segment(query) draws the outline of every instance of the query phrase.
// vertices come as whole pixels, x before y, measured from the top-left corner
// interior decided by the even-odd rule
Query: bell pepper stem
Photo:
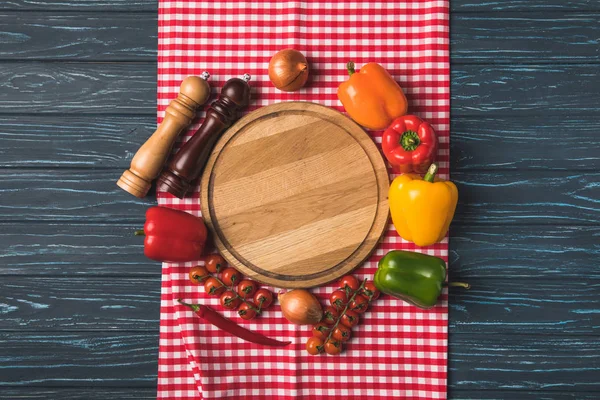
[[[143,229],[139,229],[141,230],[137,230],[134,232],[134,236],[145,236],[145,233]]]
[[[451,287],[461,287],[465,289],[470,289],[471,287],[472,286],[468,283],[464,282],[449,282],[445,284],[444,285],[444,286]]]
[[[438,167],[436,163],[432,163],[427,171],[426,175],[424,176],[423,180],[428,182],[433,183],[434,181],[435,176],[438,170]]]
[[[348,72],[349,76],[352,76],[355,72],[355,65],[353,61],[349,61],[346,65]]]

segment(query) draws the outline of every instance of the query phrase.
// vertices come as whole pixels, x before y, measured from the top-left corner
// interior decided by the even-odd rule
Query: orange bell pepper
[[[401,88],[381,65],[372,62],[363,66],[358,73],[355,73],[354,63],[351,61],[346,64],[350,78],[339,86],[337,94],[345,109],[352,119],[366,128],[374,130],[381,130],[386,128],[398,117],[405,115],[408,109],[407,100]]]

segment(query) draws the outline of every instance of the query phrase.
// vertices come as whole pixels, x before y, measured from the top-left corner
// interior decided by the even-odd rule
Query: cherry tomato
[[[249,320],[255,318],[257,314],[254,308],[250,304],[246,303],[242,303],[238,309],[238,313],[242,319],[247,320]]]
[[[327,306],[324,311],[324,315],[322,321],[323,322],[329,325],[333,325],[337,321],[339,314],[338,310],[335,307],[331,306]]]
[[[232,291],[228,290],[221,295],[220,300],[221,304],[224,308],[232,310],[237,308],[240,305],[241,301],[237,295]]]
[[[239,272],[235,269],[231,267],[229,267],[224,269],[221,275],[221,279],[223,283],[227,286],[232,286],[236,284],[237,282],[241,281],[242,277],[241,273]]]
[[[342,277],[339,284],[340,288],[344,290],[345,290],[348,294],[349,290],[354,291],[358,290],[360,286],[360,283],[357,278],[351,275],[347,275],[343,277]]]
[[[348,301],[348,297],[345,291],[340,289],[339,289],[335,291],[330,295],[330,301],[331,305],[340,310],[344,308]]]
[[[373,282],[366,282],[364,288],[364,292],[367,298],[370,298],[371,300],[375,300],[380,297],[380,292],[376,287]]]
[[[334,331],[333,332],[332,337],[336,340],[341,342],[345,342],[349,340],[351,337],[351,330],[347,327],[343,325],[338,325]]]
[[[192,283],[196,285],[200,285],[199,284],[210,276],[208,272],[205,267],[201,266],[195,266],[190,269],[189,274],[189,278]]]
[[[324,348],[325,352],[328,354],[333,355],[337,355],[341,353],[342,349],[342,343],[339,342],[334,340],[330,340],[325,343]]]
[[[327,324],[321,322],[314,326],[313,331],[313,336],[316,337],[323,339],[326,339],[329,333],[330,327],[326,325]]]
[[[217,279],[213,277],[209,277],[205,282],[204,287],[206,293],[210,295],[217,296],[221,294],[225,291],[225,288]]]
[[[368,307],[369,302],[367,298],[362,295],[358,294],[354,297],[354,299],[350,304],[349,306],[350,310],[354,311],[360,314],[366,311]]]
[[[245,279],[239,283],[238,288],[238,293],[241,297],[245,299],[247,298],[251,298],[257,290],[257,286],[256,282]]]
[[[341,323],[345,326],[349,328],[351,328],[357,325],[359,321],[359,314],[351,310],[347,310],[344,314],[341,319]]]
[[[254,298],[254,303],[261,309],[265,309],[269,307],[272,303],[273,301],[273,293],[267,289],[261,288],[255,293]]]
[[[306,349],[309,354],[313,355],[317,355],[323,352],[324,351],[324,347],[323,340],[319,338],[312,336],[314,337],[309,338],[307,342],[306,343]]]
[[[226,262],[222,256],[218,254],[211,254],[206,257],[205,258],[206,269],[210,272],[212,273],[216,273],[220,271],[225,268],[226,264]]]

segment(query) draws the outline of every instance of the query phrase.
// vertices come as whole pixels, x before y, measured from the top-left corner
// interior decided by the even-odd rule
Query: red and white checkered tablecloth
[[[358,67],[370,61],[379,62],[393,75],[407,94],[410,112],[430,121],[440,136],[439,160],[442,178],[449,178],[449,114],[450,108],[449,71],[449,2],[419,0],[371,1],[173,1],[159,0],[158,121],[162,120],[166,106],[176,96],[182,78],[209,70],[214,96],[227,79],[247,73],[252,75],[253,99],[248,111],[276,102],[296,100],[316,102],[343,111],[335,93],[339,83],[347,79],[346,62],[353,59]],[[219,307],[217,298],[211,298],[188,281],[187,271],[194,263],[163,265],[158,383],[158,398],[165,399],[247,399],[353,399],[446,399],[447,357],[447,291],[434,309],[423,311],[388,296],[381,297],[365,315],[341,356],[311,356],[303,349],[311,328],[291,325],[281,315],[277,304],[254,321],[243,321],[233,312]],[[269,348],[244,342],[200,321],[192,312],[175,305],[178,298],[210,305],[227,317],[251,329],[279,339],[291,339],[293,344],[285,348]],[[311,78],[306,89],[291,94],[278,91],[268,82],[267,67],[271,56],[278,50],[291,47],[302,51],[309,60]],[[448,240],[427,248],[419,248],[402,240],[390,225],[382,243],[369,261],[354,272],[359,278],[372,277],[383,254],[392,249],[418,251],[448,259]],[[201,215],[198,192],[182,201],[162,192],[157,195],[159,204]],[[312,290],[324,300],[334,287],[330,285]],[[369,132],[379,145],[382,132]],[[184,141],[198,128],[197,124],[187,132]]]

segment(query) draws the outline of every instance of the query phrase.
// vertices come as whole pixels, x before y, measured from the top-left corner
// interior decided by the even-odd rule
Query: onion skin
[[[285,293],[280,292],[278,295],[278,299],[280,303],[282,312],[285,318],[290,322],[297,325],[314,325],[321,321],[323,314],[321,305],[315,296],[306,290],[300,289],[296,289]]]
[[[276,53],[270,60],[268,71],[270,80],[277,89],[288,92],[296,91],[303,87],[307,81],[309,72],[308,63],[304,55],[299,51],[292,49],[285,49]]]

